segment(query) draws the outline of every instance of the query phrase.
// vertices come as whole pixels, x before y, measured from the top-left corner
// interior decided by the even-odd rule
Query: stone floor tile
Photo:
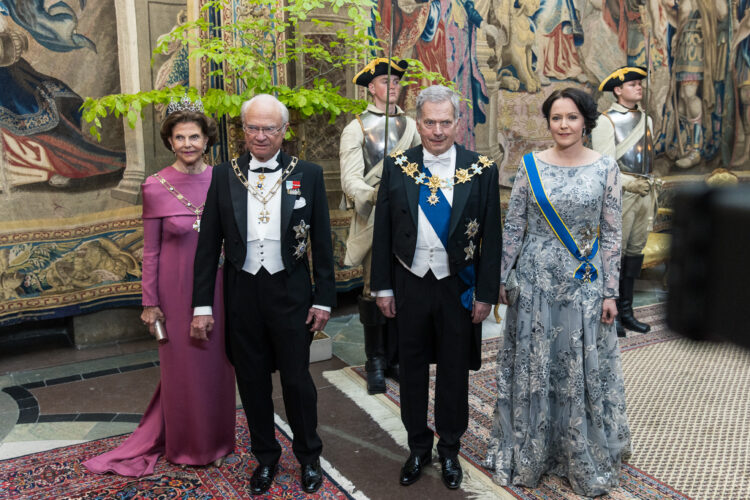
[[[110,375],[68,383],[30,390],[39,402],[40,414],[73,413],[143,413],[147,406],[159,380],[159,367],[151,367],[114,375]]]
[[[29,441],[7,442],[0,443],[0,460],[2,460],[53,449],[60,447],[83,443],[87,440],[39,440],[37,441]]]
[[[357,319],[356,323],[354,322],[343,327],[333,339],[337,342],[353,343],[364,344],[364,327]]]
[[[0,391],[0,442],[8,435],[16,424],[19,414],[19,409],[15,399],[5,392]]]
[[[366,358],[364,351],[364,347],[362,343],[355,343],[335,342],[333,348],[334,355],[339,358],[348,365],[355,366],[364,365]]]
[[[0,375],[0,389],[6,387],[13,386],[11,385],[16,385],[13,378],[12,374],[7,374],[5,375]]]
[[[44,423],[24,424],[16,425],[14,429],[9,433],[3,441],[3,443],[31,441],[68,439],[71,440],[81,440],[88,434],[96,423],[92,422],[60,422],[56,423]]]
[[[137,427],[138,423],[124,422],[101,422],[95,424],[86,435],[83,439],[88,440],[94,440],[124,434],[128,434],[134,431]]]

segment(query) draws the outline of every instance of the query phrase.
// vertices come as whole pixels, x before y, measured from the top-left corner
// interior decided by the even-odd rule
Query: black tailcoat
[[[456,275],[465,267],[471,264],[475,265],[476,281],[475,298],[479,301],[492,304],[497,303],[499,289],[501,246],[501,231],[498,172],[494,165],[468,181],[454,186],[447,250],[451,275]],[[411,267],[416,248],[419,195],[420,187],[412,178],[403,173],[392,157],[388,156],[385,160],[376,206],[373,245],[371,289],[376,291],[394,289],[393,268],[401,265],[395,257]],[[456,144],[456,170],[469,167],[478,161],[479,155]],[[470,368],[476,370],[481,366],[481,325],[477,325],[474,331]],[[423,166],[423,146],[418,146],[408,150],[404,153],[409,161]],[[479,222],[479,229],[472,239],[467,233],[468,224],[473,221]],[[471,238],[477,248],[471,257],[465,252]]]
[[[322,169],[319,165],[299,160],[297,166],[281,185],[281,244],[282,258],[286,272],[291,275],[297,266],[303,265],[310,276],[309,262],[306,251],[300,256],[294,253],[300,241],[294,228],[302,223],[310,226],[309,237],[315,287],[311,298],[307,292],[308,286],[289,291],[300,302],[334,307],[335,303],[335,279],[329,215]],[[223,243],[225,258],[225,271],[230,266],[239,274],[245,261],[247,250],[247,190],[237,177],[229,161],[214,168],[202,218],[194,269],[193,307],[212,305],[214,294],[215,275]],[[247,152],[236,160],[246,179],[249,167],[250,156]],[[300,194],[290,194],[287,189],[287,182],[300,181]],[[288,166],[292,158],[281,151],[278,158],[283,170]],[[305,206],[294,209],[295,201],[305,199]]]

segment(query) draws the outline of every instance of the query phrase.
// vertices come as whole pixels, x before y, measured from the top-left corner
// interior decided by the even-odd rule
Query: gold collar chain
[[[199,232],[200,230],[200,221],[205,202],[201,205],[197,206],[189,200],[167,180],[158,173],[152,174],[152,176],[158,180],[165,188],[169,192],[191,212],[196,215],[196,219],[192,228]]]
[[[232,167],[238,179],[256,199],[265,205],[273,196],[278,190],[285,179],[289,176],[296,166],[299,158],[292,156],[292,159],[288,166],[283,171],[280,177],[265,196],[262,195],[258,189],[250,184],[246,176],[241,171],[236,158],[231,160]]]
[[[298,161],[298,157],[292,156],[292,159],[287,167],[283,171],[279,178],[266,195],[262,195],[258,189],[250,184],[247,178],[241,171],[236,158],[232,159],[231,164],[237,178],[245,187],[250,194],[264,206],[258,215],[258,219],[261,223],[266,224],[270,222],[270,212],[267,210],[266,205],[279,189],[285,179],[289,176],[296,166]]]
[[[413,179],[417,185],[424,185],[428,187],[431,193],[427,198],[427,202],[431,205],[436,205],[439,201],[437,194],[437,189],[451,189],[454,185],[469,182],[476,175],[480,175],[484,169],[494,165],[494,162],[484,155],[480,155],[478,161],[474,163],[467,169],[461,168],[456,170],[454,176],[447,178],[442,178],[436,175],[429,177],[422,171],[420,171],[420,166],[416,163],[409,161],[402,151],[396,151],[390,155],[401,169],[403,173]]]

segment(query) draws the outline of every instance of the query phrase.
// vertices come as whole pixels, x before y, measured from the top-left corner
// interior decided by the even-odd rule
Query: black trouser
[[[436,360],[437,368],[435,403],[435,418],[436,430],[439,436],[438,451],[441,456],[455,458],[460,448],[460,439],[468,426],[468,394],[469,362],[473,328],[470,313],[460,304],[460,295],[467,288],[458,276],[451,276],[438,281],[430,271],[421,279],[398,264],[394,264],[394,291],[396,303],[396,318],[399,334],[400,385],[401,417],[408,434],[408,444],[412,454],[423,455],[432,449],[433,435],[427,425],[429,374],[429,363]]]
[[[322,443],[316,431],[317,423],[317,394],[309,369],[309,357],[312,335],[305,322],[311,302],[311,284],[305,266],[298,266],[291,275],[284,271],[271,275],[263,268],[254,276],[247,273],[230,270],[227,274],[226,298],[228,319],[228,337],[230,356],[234,364],[241,398],[250,430],[252,452],[261,464],[269,465],[277,461],[281,454],[281,448],[275,438],[274,414],[271,372],[277,368],[280,373],[283,399],[287,416],[293,435],[293,452],[301,464],[311,464],[321,455]]]

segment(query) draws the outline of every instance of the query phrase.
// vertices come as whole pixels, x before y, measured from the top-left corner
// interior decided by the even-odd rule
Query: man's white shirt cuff
[[[193,316],[209,315],[212,316],[212,306],[199,306],[194,308],[194,311]]]
[[[371,295],[377,298],[378,297],[387,297],[394,296],[394,293],[392,289],[387,289],[389,290],[385,290],[371,291]]]

